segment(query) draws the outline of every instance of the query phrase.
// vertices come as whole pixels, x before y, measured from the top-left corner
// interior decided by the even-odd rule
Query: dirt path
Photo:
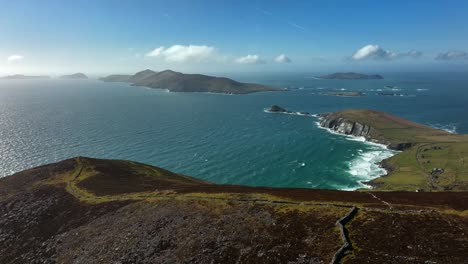
[[[385,201],[378,197],[373,193],[369,192],[366,192],[370,195],[375,199],[379,201],[385,205],[388,206],[389,209],[392,210],[393,210],[393,206],[388,202]]]

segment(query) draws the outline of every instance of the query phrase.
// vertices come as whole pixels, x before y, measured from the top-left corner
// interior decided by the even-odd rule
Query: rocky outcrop
[[[287,109],[281,107],[277,105],[273,105],[266,111],[274,113],[289,113],[292,111],[285,110]]]
[[[371,139],[369,136],[372,130],[370,126],[342,118],[341,117],[337,118],[330,118],[332,114],[320,114],[320,126],[325,127],[323,128],[328,128],[338,133],[343,134],[350,135],[358,137],[364,137],[369,140]]]
[[[312,116],[312,114],[308,112],[304,111],[296,112],[291,111],[277,105],[273,105],[269,108],[264,110],[265,112],[272,113],[278,113],[294,115],[305,116]]]

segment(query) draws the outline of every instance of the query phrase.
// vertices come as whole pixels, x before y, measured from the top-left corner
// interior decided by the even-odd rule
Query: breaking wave
[[[385,175],[389,173],[379,165],[380,162],[393,156],[399,152],[388,149],[385,145],[367,141],[364,137],[357,137],[338,133],[328,128],[323,128],[317,120],[316,124],[319,128],[324,129],[330,133],[344,137],[348,140],[361,142],[366,145],[365,150],[359,149],[357,150],[357,154],[351,155],[354,157],[349,161],[347,163],[349,176],[358,183],[357,187],[338,188],[341,190],[352,191],[361,188],[372,188],[371,186],[363,183]]]

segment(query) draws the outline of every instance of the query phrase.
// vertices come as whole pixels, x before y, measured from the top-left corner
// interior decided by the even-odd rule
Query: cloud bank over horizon
[[[148,57],[161,58],[168,62],[199,62],[211,60],[215,60],[217,56],[214,47],[203,45],[200,46],[196,45],[186,45],[188,46],[180,45],[174,45],[166,49],[164,46],[156,48],[144,55]]]
[[[291,63],[292,61],[291,59],[284,54],[281,54],[274,59],[274,60],[279,63]]]
[[[257,54],[251,55],[249,53],[249,55],[237,58],[236,60],[235,58],[235,62],[241,64],[253,64],[251,65],[260,64],[264,64],[267,62],[263,59],[259,57],[261,56],[255,55]]]
[[[415,59],[422,57],[422,52],[414,50],[411,50],[407,52],[400,52],[382,49],[379,45],[369,44],[359,49],[353,54],[351,58],[356,61],[365,60],[392,60],[406,57]]]
[[[24,56],[20,55],[10,55],[12,56],[8,56],[7,59],[8,62],[19,61],[24,59]]]
[[[468,53],[467,53],[463,51],[449,51],[447,52],[443,52],[438,54],[435,58],[437,60],[451,61],[452,60],[468,60]]]

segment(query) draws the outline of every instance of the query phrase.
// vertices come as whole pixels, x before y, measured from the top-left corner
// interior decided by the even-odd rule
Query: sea
[[[124,83],[105,83],[98,80],[0,80],[0,178],[33,167],[77,156],[138,161],[220,184],[237,184],[255,186],[288,187],[350,190],[367,187],[363,182],[376,178],[387,173],[376,163],[397,153],[382,146],[366,142],[362,139],[335,134],[317,126],[318,117],[267,113],[265,109],[275,104],[292,111],[305,111],[316,114],[351,108],[372,109],[388,112],[410,120],[455,133],[468,133],[468,73],[384,73],[385,80],[321,80],[318,73],[240,73],[223,75],[242,81],[265,84],[288,89],[284,92],[266,92],[243,95],[234,95],[199,93],[173,93],[166,90],[132,86]],[[321,92],[358,91],[367,94],[362,97],[339,97],[321,94]],[[395,96],[383,96],[378,93],[390,93]]]

